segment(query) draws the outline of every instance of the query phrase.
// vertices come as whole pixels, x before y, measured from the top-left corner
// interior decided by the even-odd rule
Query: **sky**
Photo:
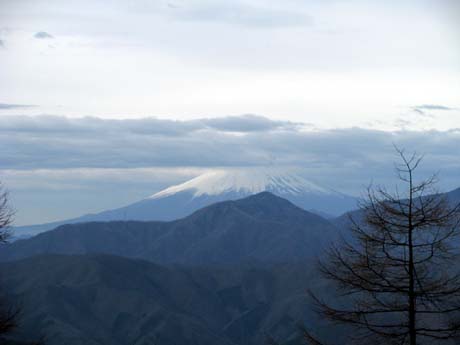
[[[77,2],[54,0],[0,0],[0,179],[10,191],[17,213],[16,224],[37,223],[76,216],[126,204],[152,194],[162,188],[186,180],[212,168],[271,164],[302,167],[308,179],[357,196],[365,183],[375,180],[391,182],[395,143],[426,154],[424,172],[440,171],[443,189],[457,188],[460,164],[460,2],[453,0],[356,1],[352,0],[233,0],[149,0],[81,0]]]

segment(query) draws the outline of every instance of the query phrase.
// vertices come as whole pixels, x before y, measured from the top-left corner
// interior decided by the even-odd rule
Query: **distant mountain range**
[[[5,246],[0,253],[0,260],[12,260],[24,258],[39,254],[74,254],[103,253],[143,259],[165,264],[178,263],[198,265],[207,264],[220,265],[252,261],[270,263],[295,261],[318,255],[325,244],[336,238],[341,229],[346,229],[349,224],[349,214],[359,221],[360,211],[356,210],[335,219],[326,219],[316,214],[304,210],[290,202],[269,192],[263,192],[243,199],[219,202],[203,208],[184,218],[168,222],[113,221],[109,222],[89,222],[63,225],[29,239],[19,240]],[[460,203],[460,188],[446,194],[452,203]]]
[[[170,187],[136,203],[120,208],[67,220],[45,224],[15,227],[15,235],[19,238],[32,236],[45,231],[53,229],[61,225],[97,221],[129,220],[148,221],[169,221],[185,217],[206,206],[222,201],[239,199],[262,192],[267,191],[284,198],[298,206],[327,218],[339,215],[356,208],[357,203],[355,198],[327,188],[316,185],[293,171],[270,168],[248,168],[244,169],[219,170],[204,174],[182,184]]]
[[[360,221],[363,213],[361,209],[353,210],[331,220],[331,221],[336,227],[340,229],[344,229],[348,227],[351,223],[350,222],[350,217],[352,217],[354,221]],[[444,197],[446,197],[451,206],[455,206],[460,204],[460,188],[445,193],[435,194]]]
[[[446,192],[447,197],[453,204],[457,204],[460,203],[460,188],[458,188],[454,190],[447,193]]]
[[[268,263],[291,262],[314,257],[322,252],[325,245],[337,236],[338,232],[331,222],[313,213],[303,210],[288,201],[268,192],[263,192],[240,200],[220,202],[204,208],[185,218],[169,222],[147,222],[129,221],[93,222],[63,225],[54,230],[43,233],[29,239],[19,240],[4,247],[0,252],[0,260],[12,260],[24,258],[39,254],[76,254],[103,253],[135,258],[140,258],[159,263],[169,264],[174,263],[200,265],[220,265],[237,264],[243,262],[261,262]]]

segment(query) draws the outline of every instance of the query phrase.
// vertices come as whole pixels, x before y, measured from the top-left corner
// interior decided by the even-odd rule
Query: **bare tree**
[[[14,342],[6,340],[4,337],[15,331],[18,326],[18,319],[19,319],[21,310],[16,306],[12,305],[5,300],[4,295],[0,299],[0,344],[6,344],[10,343],[26,345],[44,345],[43,339],[35,342]],[[9,200],[8,193],[0,183],[0,244],[6,244],[11,236],[10,225],[12,224],[14,212],[9,206]]]
[[[3,244],[7,242],[11,235],[9,227],[11,225],[13,217],[13,212],[9,206],[8,199],[8,193],[0,183],[0,243]],[[0,336],[4,335],[9,333],[15,329],[17,324],[17,319],[19,311],[17,309],[10,306],[2,299],[0,302]]]
[[[453,339],[460,329],[460,274],[456,268],[460,263],[455,240],[459,232],[460,205],[451,205],[444,194],[437,193],[434,188],[437,181],[435,176],[421,182],[416,182],[414,174],[423,158],[415,154],[408,156],[402,150],[396,149],[403,162],[395,167],[404,192],[400,193],[398,187],[394,193],[390,193],[384,188],[369,188],[365,200],[360,206],[360,219],[351,218],[351,236],[330,248],[325,260],[320,262],[320,271],[325,278],[334,284],[340,298],[331,303],[311,292],[316,306],[316,310],[330,322],[353,326],[352,339],[374,344],[431,344]],[[312,344],[318,345],[322,342],[310,332],[305,331],[305,337]]]
[[[0,243],[6,243],[9,238],[11,234],[9,228],[12,222],[14,213],[10,207],[8,201],[8,193],[3,187],[0,182]]]

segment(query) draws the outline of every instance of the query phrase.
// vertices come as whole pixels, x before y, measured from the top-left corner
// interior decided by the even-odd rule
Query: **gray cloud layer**
[[[422,104],[424,105],[419,105],[414,107],[414,108],[422,110],[444,110],[446,111],[453,110],[455,109],[446,106],[433,104]]]
[[[447,106],[436,104],[421,104],[423,105],[419,105],[412,107],[412,110],[417,113],[423,116],[431,116],[430,112],[433,111],[449,111],[456,110],[456,108],[452,108]]]
[[[118,132],[125,135],[174,136],[183,135],[205,130],[213,130],[223,132],[238,132],[242,133],[281,130],[297,130],[303,124],[286,121],[276,121],[260,116],[248,114],[240,116],[229,116],[221,118],[205,118],[196,120],[184,121],[166,120],[154,118],[149,118],[130,120],[122,120],[102,119],[94,117],[79,118],[75,119],[58,116],[6,116],[0,119],[0,133],[11,132],[50,133],[60,133],[77,132],[91,136],[96,132]],[[7,109],[27,107],[31,105],[0,104],[0,108]]]
[[[21,108],[25,108],[34,107],[34,105],[15,104],[4,103],[0,103],[0,110],[16,109]]]
[[[2,149],[0,169],[121,168],[158,167],[185,167],[247,166],[272,164],[285,165],[295,165],[309,169],[324,177],[342,175],[365,176],[369,179],[382,176],[382,171],[388,172],[394,158],[393,144],[427,154],[426,171],[440,170],[452,178],[460,172],[460,158],[457,145],[460,141],[460,130],[420,132],[410,131],[389,132],[356,128],[315,131],[306,130],[299,124],[281,121],[274,121],[259,116],[247,115],[239,117],[229,117],[188,121],[174,121],[151,118],[135,120],[104,120],[97,118],[70,119],[65,117],[47,116],[38,117],[14,116],[0,118],[0,145]]]
[[[39,39],[53,39],[54,37],[50,34],[46,32],[42,31],[38,32],[34,34],[34,38]]]
[[[260,154],[267,156],[256,144],[257,140],[267,134],[280,135],[285,132],[296,133],[298,125],[290,122],[269,120],[260,116],[246,115],[247,116],[185,121],[160,120],[152,118],[139,120],[104,120],[96,118],[73,119],[51,116],[36,117],[20,116],[4,117],[0,119],[0,144],[7,148],[0,166],[4,168],[27,168],[104,167],[180,166],[203,166],[261,164]],[[242,133],[246,135],[236,135],[235,132]]]
[[[389,132],[356,128],[328,130],[308,130],[302,125],[284,121],[275,121],[259,116],[247,116],[181,121],[162,120],[153,118],[134,120],[104,120],[97,118],[70,119],[65,117],[49,116],[32,117],[24,116],[0,116],[0,178],[11,190],[19,214],[18,221],[24,224],[53,220],[120,206],[140,199],[173,183],[177,183],[197,175],[201,171],[216,167],[277,165],[300,167],[311,181],[357,196],[370,181],[392,185],[394,181],[393,162],[397,159],[392,144],[427,154],[419,172],[422,177],[440,171],[441,189],[447,190],[459,187],[460,156],[458,150],[460,130],[419,132],[413,131],[401,131]],[[47,206],[38,210],[35,205],[43,203]]]

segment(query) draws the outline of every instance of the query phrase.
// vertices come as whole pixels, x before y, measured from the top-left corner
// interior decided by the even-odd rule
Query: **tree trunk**
[[[409,314],[409,341],[410,345],[416,345],[416,311],[414,287],[414,278],[415,274],[414,265],[414,256],[413,249],[414,251],[413,236],[412,210],[413,206],[413,184],[412,173],[413,172],[409,171],[409,198],[408,221],[408,236],[409,266],[408,270],[409,280],[409,292],[408,290],[409,308],[408,312]]]

